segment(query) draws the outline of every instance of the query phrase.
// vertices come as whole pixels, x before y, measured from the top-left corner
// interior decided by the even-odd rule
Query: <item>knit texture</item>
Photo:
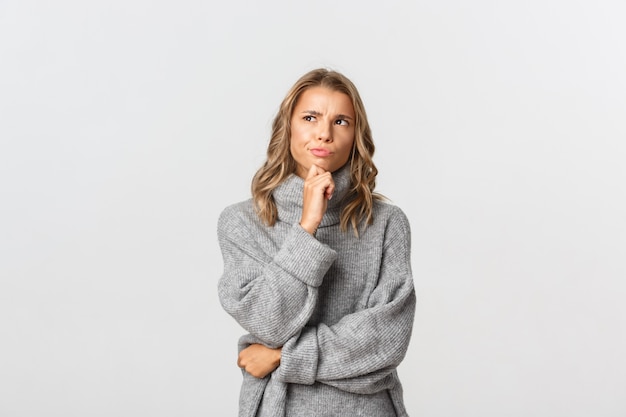
[[[218,236],[224,260],[224,271],[218,286],[220,300],[224,309],[248,332],[238,341],[240,350],[256,342],[271,347],[282,347],[281,364],[275,371],[263,379],[256,378],[243,371],[239,417],[362,416],[407,416],[403,403],[402,388],[395,369],[405,356],[410,339],[415,309],[415,297],[410,264],[410,230],[407,218],[399,208],[383,202],[374,203],[374,223],[360,230],[360,237],[355,237],[352,231],[342,232],[339,225],[341,209],[346,202],[350,186],[349,171],[345,167],[332,175],[337,188],[314,238],[300,226],[304,180],[294,175],[287,178],[273,193],[278,209],[278,222],[272,227],[265,226],[255,212],[252,199],[227,207],[221,214],[218,225]]]

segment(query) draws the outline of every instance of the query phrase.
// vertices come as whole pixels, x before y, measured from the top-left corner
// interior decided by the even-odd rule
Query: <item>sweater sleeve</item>
[[[369,298],[367,308],[345,316],[333,326],[322,324],[306,327],[283,346],[280,367],[275,371],[277,379],[289,383],[310,384],[321,382],[349,392],[362,393],[373,393],[393,386],[395,379],[394,371],[403,359],[407,350],[412,330],[416,301],[410,265],[410,232],[408,220],[398,208],[390,218],[386,231],[378,283]]]
[[[293,225],[281,246],[273,256],[263,249],[259,241],[262,237],[258,228],[250,224],[252,220],[243,213],[231,207],[226,209],[221,215],[218,224],[218,237],[224,261],[224,272],[218,284],[218,292],[221,304],[226,311],[237,320],[244,329],[270,347],[279,347],[300,332],[310,318],[316,303],[318,290],[325,274],[337,256],[334,250],[318,241],[297,224]]]

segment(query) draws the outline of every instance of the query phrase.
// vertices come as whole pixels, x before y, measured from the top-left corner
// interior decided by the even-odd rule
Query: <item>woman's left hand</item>
[[[240,352],[237,363],[239,367],[243,369],[251,375],[257,378],[263,378],[275,370],[280,365],[281,353],[282,348],[271,349],[261,344],[252,344]]]

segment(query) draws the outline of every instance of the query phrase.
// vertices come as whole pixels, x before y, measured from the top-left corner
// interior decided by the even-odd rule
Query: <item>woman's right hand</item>
[[[332,196],[335,189],[335,185],[331,173],[313,164],[309,170],[304,182],[303,197],[303,209],[300,224],[308,233],[314,234],[320,223],[326,211],[328,201]]]

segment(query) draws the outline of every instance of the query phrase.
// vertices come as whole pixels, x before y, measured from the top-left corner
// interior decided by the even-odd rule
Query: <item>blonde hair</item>
[[[345,76],[335,71],[324,69],[315,69],[305,74],[295,83],[281,103],[279,110],[273,121],[272,132],[267,151],[267,159],[252,180],[252,195],[257,213],[264,223],[272,227],[277,220],[278,212],[272,193],[275,188],[291,174],[296,172],[297,165],[290,152],[291,117],[297,102],[302,93],[312,87],[323,87],[346,94],[351,100],[355,113],[355,136],[352,150],[349,159],[351,188],[347,197],[348,203],[343,207],[340,218],[341,231],[347,231],[349,224],[353,228],[355,235],[358,236],[358,225],[363,219],[367,225],[373,222],[373,208],[374,200],[383,200],[382,195],[373,192],[378,171],[372,160],[375,148],[365,110],[359,94],[353,83]]]

